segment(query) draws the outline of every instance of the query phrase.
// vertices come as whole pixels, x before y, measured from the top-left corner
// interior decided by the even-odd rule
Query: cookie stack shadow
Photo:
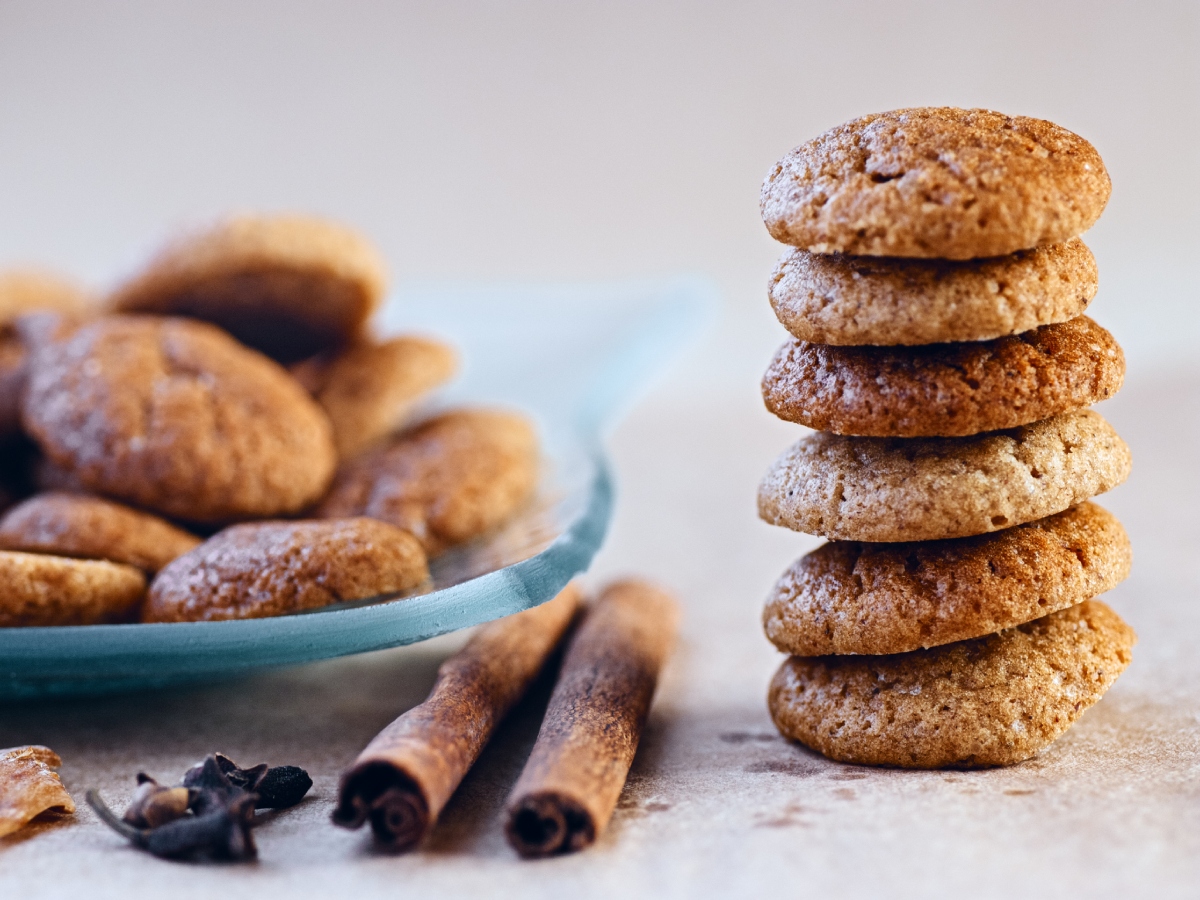
[[[1127,577],[1131,562],[1130,542],[1117,519],[1089,499],[1124,481],[1132,465],[1128,447],[1091,405],[1112,396],[1123,382],[1125,358],[1111,334],[1083,314],[1097,291],[1096,261],[1078,236],[1096,222],[1111,189],[1101,158],[1085,140],[1049,122],[985,111],[938,108],[901,110],[852,120],[791,151],[772,171],[762,188],[762,215],[773,237],[789,245],[770,282],[770,300],[791,336],[772,361],[761,385],[768,410],[813,430],[776,459],[758,489],[759,515],[769,523],[827,538],[829,542],[796,561],[779,579],[763,611],[766,635],[788,657],[770,684],[769,709],[780,732],[838,761],[919,768],[1002,766],[1031,757],[1066,731],[1130,663],[1133,631],[1097,597]]]

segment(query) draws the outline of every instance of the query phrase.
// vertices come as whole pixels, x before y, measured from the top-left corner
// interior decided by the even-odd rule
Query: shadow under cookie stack
[[[1130,451],[1107,422],[1088,407],[1115,394],[1125,376],[1123,352],[1108,332],[1082,314],[1098,289],[1094,258],[1079,236],[1097,220],[1111,193],[1109,177],[1093,146],[1051,122],[978,110],[922,108],[865,116],[828,131],[784,156],[765,181],[760,202],[771,236],[791,246],[772,275],[769,298],[792,338],[779,349],[762,382],[766,406],[778,417],[816,429],[778,457],[759,486],[758,513],[767,522],[829,539],[795,562],[778,581],[763,612],[767,638],[789,656],[770,684],[769,711],[782,734],[844,762],[918,768],[1002,766],[1030,758],[1061,735],[1106,691],[1130,662],[1134,631],[1096,597],[1125,579],[1132,559],[1128,539],[1118,520],[1088,499],[1123,482],[1131,467]]]

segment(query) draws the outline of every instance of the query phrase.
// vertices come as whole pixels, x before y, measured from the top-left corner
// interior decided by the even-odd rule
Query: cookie
[[[103,561],[70,559],[56,556],[0,550],[0,627],[26,627],[95,624],[130,620],[145,594],[146,580],[141,571],[131,566]]]
[[[180,240],[164,249],[143,272],[117,290],[109,302],[113,310],[187,316],[214,322],[239,340],[282,362],[293,362],[351,342],[362,334],[367,319],[379,303],[387,285],[384,264],[374,248],[364,237],[347,228],[313,216],[238,216]]]
[[[835,434],[887,437],[963,436],[1016,427],[1095,404],[1114,395],[1122,384],[1125,368],[1124,354],[1110,333],[1085,316],[1070,321],[991,341],[904,347],[836,347],[791,339],[778,350],[761,383],[765,406],[778,417]]]
[[[410,415],[415,406],[427,393],[453,376],[457,366],[456,354],[449,346],[433,340],[407,336],[379,342],[359,343],[328,361],[311,360],[293,369],[293,375],[310,390],[327,413],[333,426],[335,444],[340,458],[348,459],[388,435]]]
[[[1009,765],[1031,757],[1057,738],[1106,692],[1130,661],[1136,637],[1132,629],[1102,602],[1090,600],[1000,633],[930,649],[885,656],[790,657],[777,672],[769,689],[768,708],[780,732],[836,760],[858,764],[922,768],[970,768]]]
[[[70,280],[51,272],[33,268],[20,268],[0,271],[0,326],[7,326],[26,313],[42,311],[76,315],[85,314],[91,305],[90,297],[82,288]]]
[[[981,110],[940,107],[903,109],[858,118],[832,129],[788,153],[766,177],[760,197],[763,220],[776,240],[815,252],[883,256],[959,259],[999,256],[1068,240],[1083,233],[1098,219],[1109,198],[1111,183],[1099,154],[1086,140],[1048,121]]]
[[[211,523],[295,513],[317,500],[329,485],[337,463],[329,421],[317,404],[281,367],[211,325],[193,320],[137,316],[110,316],[82,326],[67,339],[46,344],[34,356],[22,406],[23,424],[53,463],[66,470],[83,487],[177,519]]]
[[[917,345],[942,342],[988,340],[1071,319],[1083,313],[1099,289],[1095,257],[1080,239],[997,257],[964,261],[888,258],[813,253],[797,248],[788,249],[777,265],[768,284],[769,299],[779,321],[790,333],[803,340],[832,345]]]
[[[450,411],[431,419],[402,434],[390,444],[366,454],[342,468],[332,490],[315,514],[322,517],[368,516],[390,522],[416,535],[430,556],[478,536],[500,525],[531,497],[538,479],[538,446],[534,430],[526,419],[515,414],[478,409]]]
[[[204,621],[269,617],[405,591],[422,584],[429,576],[425,554],[413,536],[384,522],[363,518],[321,521],[271,521],[248,523],[227,528],[161,570],[152,582],[143,610],[143,622]]]
[[[827,543],[796,561],[777,582],[763,612],[766,637],[781,651],[802,656],[903,653],[995,633],[1076,604],[1110,590],[1128,576],[1132,555],[1128,537],[1115,516],[1087,501],[1062,513],[991,534],[931,542],[877,544],[843,541]]]
[[[20,400],[25,382],[26,370],[26,350],[19,340],[11,336],[7,337],[0,331],[0,443],[7,441],[18,435],[21,431],[20,418]]]
[[[6,513],[0,521],[0,549],[53,554],[62,556],[99,559],[128,564],[152,574],[177,557],[193,549],[202,542],[199,538],[153,515],[96,497],[62,492],[41,493],[26,500]]]
[[[760,484],[758,495],[759,516],[770,523],[833,539],[878,542],[934,540],[992,532],[1057,513],[1116,486],[1128,476],[1132,460],[1128,448],[1102,416],[1087,410],[1064,414],[1015,429],[963,438],[925,438],[895,439],[841,436],[818,432],[801,439],[778,458]]]

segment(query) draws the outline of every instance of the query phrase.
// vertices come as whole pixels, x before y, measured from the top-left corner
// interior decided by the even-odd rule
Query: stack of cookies
[[[1110,181],[1096,149],[1076,135],[1047,121],[977,110],[924,107],[854,119],[793,150],[772,170],[762,189],[762,214],[772,236],[789,246],[770,282],[770,302],[792,337],[777,353],[762,382],[766,405],[776,416],[816,429],[778,457],[759,487],[758,510],[765,521],[830,539],[794,563],[776,585],[763,614],[768,639],[789,655],[770,687],[769,710],[780,732],[840,761],[909,767],[972,767],[1010,764],[1028,758],[1057,738],[1108,689],[1129,661],[1134,632],[1096,597],[1126,578],[1132,557],[1121,523],[1088,499],[1123,482],[1130,470],[1130,451],[1106,421],[1088,407],[1115,394],[1124,379],[1124,354],[1109,333],[1083,314],[1098,288],[1094,258],[1078,237],[1097,220],[1109,197]]]

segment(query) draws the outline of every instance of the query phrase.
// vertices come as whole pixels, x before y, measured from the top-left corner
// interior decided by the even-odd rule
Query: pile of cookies
[[[340,225],[305,216],[243,216],[173,242],[112,294],[97,301],[61,278],[34,271],[0,272],[0,511],[0,627],[139,621],[164,622],[263,617],[419,589],[429,580],[428,558],[497,528],[532,497],[538,477],[539,453],[535,431],[526,418],[503,410],[457,409],[415,421],[417,408],[456,372],[456,352],[439,341],[413,336],[378,339],[369,325],[387,286],[380,256],[364,237]]]
[[[1126,577],[1132,559],[1127,535],[1115,517],[1088,500],[1124,481],[1132,464],[1127,446],[1090,406],[1115,394],[1124,379],[1124,355],[1109,333],[1083,314],[1098,288],[1094,258],[1078,237],[1096,221],[1109,198],[1110,181],[1099,155],[1088,142],[1051,122],[978,110],[921,107],[862,117],[830,130],[786,155],[765,180],[761,197],[763,217],[773,238],[790,245],[770,281],[770,301],[792,337],[776,354],[762,382],[766,405],[776,416],[816,429],[778,457],[760,485],[757,508],[765,521],[830,539],[794,563],[777,583],[763,613],[767,637],[789,655],[769,688],[769,710],[780,732],[840,761],[908,767],[972,767],[1010,764],[1028,758],[1057,738],[1108,689],[1129,662],[1135,634],[1098,596]]]

